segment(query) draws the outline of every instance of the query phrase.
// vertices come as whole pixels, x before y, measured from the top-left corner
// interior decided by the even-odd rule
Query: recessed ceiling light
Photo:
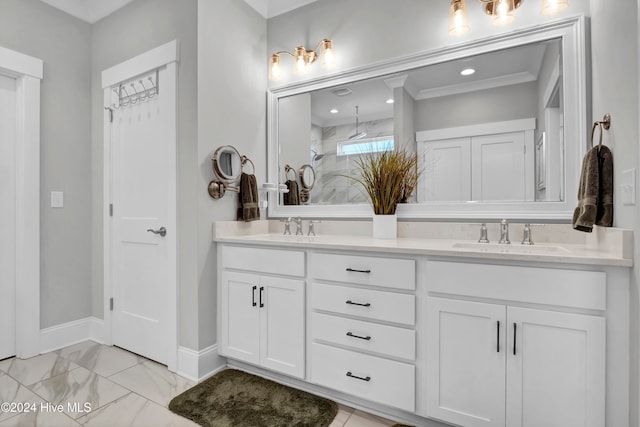
[[[387,105],[388,104],[392,104],[394,103],[394,99],[392,98],[390,98],[386,100]]]
[[[468,68],[461,71],[460,74],[464,76],[469,76],[475,73],[476,70],[472,68]]]
[[[336,109],[334,108],[330,110],[330,113],[333,114],[337,114],[339,111]]]

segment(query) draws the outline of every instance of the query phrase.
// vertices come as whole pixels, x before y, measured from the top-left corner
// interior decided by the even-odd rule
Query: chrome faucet
[[[291,235],[290,225],[292,218],[290,217],[284,220],[281,220],[281,222],[284,222],[284,228],[283,235]]]
[[[520,243],[523,245],[534,245],[534,243],[531,236],[531,225],[527,223],[527,224],[524,225],[523,238],[522,242]]]
[[[312,220],[310,221],[309,222],[308,232],[307,235],[310,236],[316,236],[314,225],[314,224],[322,222],[318,220]]]
[[[489,241],[487,235],[487,230],[486,223],[482,223],[481,226],[480,233],[480,237],[478,241],[480,243],[489,243]]]
[[[501,244],[509,244],[511,243],[509,239],[509,227],[508,223],[506,219],[501,220],[500,233],[500,239],[498,243]]]
[[[303,235],[302,226],[302,218],[298,217],[299,218],[295,218],[296,226],[296,235]]]

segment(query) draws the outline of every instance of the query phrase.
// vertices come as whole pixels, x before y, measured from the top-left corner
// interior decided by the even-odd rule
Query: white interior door
[[[11,78],[0,75],[0,198],[3,202],[0,212],[0,360],[15,355],[16,351],[15,344],[15,299],[16,293],[15,259],[16,208],[16,171],[15,167],[16,155],[16,80]]]
[[[112,321],[112,343],[161,363],[167,364],[171,306],[177,302],[170,292],[175,286],[175,250],[176,240],[175,217],[175,117],[171,103],[176,101],[170,96],[165,96],[160,85],[160,91],[153,98],[113,110],[113,120],[111,125],[111,199],[113,206],[111,237],[111,288],[113,300]],[[163,66],[160,70],[158,80],[168,88],[167,68]]]

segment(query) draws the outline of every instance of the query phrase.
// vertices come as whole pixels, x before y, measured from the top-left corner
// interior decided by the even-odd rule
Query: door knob
[[[164,237],[166,236],[167,231],[165,227],[161,227],[160,229],[156,230],[151,229],[147,229],[147,232],[151,232],[154,234]]]

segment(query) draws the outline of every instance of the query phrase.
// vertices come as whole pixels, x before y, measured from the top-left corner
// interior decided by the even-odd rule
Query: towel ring
[[[255,174],[255,166],[253,162],[245,155],[243,155],[239,158],[241,158],[241,168],[244,168],[245,164],[248,163],[251,165],[252,169],[252,170],[251,174]]]
[[[287,163],[285,166],[285,178],[288,180],[296,181],[297,178],[295,170],[289,165]],[[289,177],[289,172],[291,172],[293,173],[293,177],[291,180]]]
[[[599,143],[598,146],[602,146],[603,134],[603,130],[609,130],[611,125],[611,115],[608,113],[604,115],[604,116],[602,121],[598,121],[594,122],[592,129],[591,140],[591,148],[595,145],[593,144],[594,140],[594,136],[596,128],[597,127],[601,128],[600,129]]]

